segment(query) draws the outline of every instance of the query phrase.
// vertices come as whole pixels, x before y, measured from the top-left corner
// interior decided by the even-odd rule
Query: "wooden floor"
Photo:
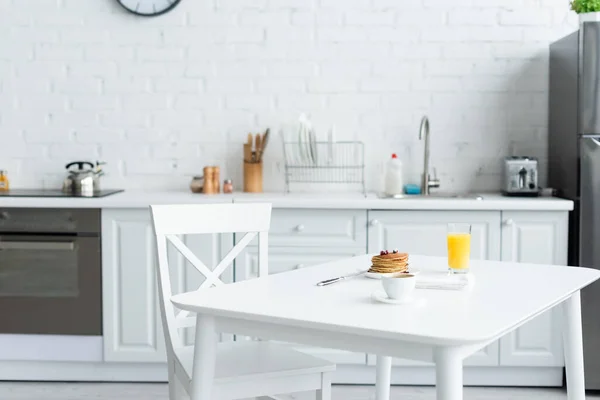
[[[164,400],[168,398],[166,384],[94,383],[38,383],[0,382],[0,400]],[[566,393],[560,389],[489,388],[465,388],[464,400],[566,400]],[[370,386],[335,386],[333,390],[333,400],[374,400],[374,388]],[[430,387],[392,387],[392,400],[435,400],[435,389]],[[302,400],[312,400],[315,396],[308,393],[286,396],[287,399]],[[586,399],[600,399],[600,394],[593,395],[589,394]]]

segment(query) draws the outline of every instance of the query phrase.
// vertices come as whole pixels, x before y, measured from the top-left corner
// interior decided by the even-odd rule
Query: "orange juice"
[[[447,237],[448,249],[448,266],[453,270],[469,270],[470,249],[471,233],[448,233]]]

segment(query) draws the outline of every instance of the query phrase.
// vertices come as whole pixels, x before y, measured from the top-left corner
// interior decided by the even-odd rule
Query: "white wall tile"
[[[445,190],[499,189],[502,157],[514,151],[546,159],[548,44],[577,28],[577,19],[564,2],[553,0],[345,0],[222,0],[186,1],[164,16],[145,19],[126,13],[116,2],[92,0],[0,0],[0,168],[8,168],[13,186],[58,186],[66,161],[102,158],[109,162],[105,184],[127,187],[182,188],[208,164],[219,163],[222,177],[241,178],[241,146],[248,132],[271,128],[274,138],[265,157],[265,188],[283,188],[279,131],[294,132],[299,112],[308,113],[321,137],[335,124],[338,140],[360,140],[366,143],[368,188],[378,189],[380,169],[392,149],[400,154],[410,177],[419,178],[423,148],[417,137],[421,115],[430,115],[432,130],[432,165],[436,166]]]

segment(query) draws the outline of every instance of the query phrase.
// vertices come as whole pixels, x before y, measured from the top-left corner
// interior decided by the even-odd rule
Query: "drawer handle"
[[[374,219],[370,221],[370,225],[372,226],[376,226],[379,225],[379,221],[376,219]]]
[[[298,232],[303,232],[305,228],[304,225],[300,224],[295,227],[295,231]]]
[[[296,265],[295,269],[301,269],[305,267],[305,264],[300,264]]]

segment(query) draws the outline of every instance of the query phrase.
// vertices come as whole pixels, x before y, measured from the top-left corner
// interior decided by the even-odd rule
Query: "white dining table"
[[[477,351],[549,309],[560,306],[564,320],[562,324],[568,394],[568,400],[585,400],[580,290],[600,278],[600,271],[585,268],[489,261],[471,261],[472,284],[465,290],[416,289],[413,303],[400,305],[385,304],[372,299],[372,293],[381,287],[381,282],[363,276],[322,287],[315,286],[317,282],[367,269],[370,265],[370,254],[302,269],[216,287],[208,291],[183,293],[171,298],[177,308],[197,313],[191,400],[212,400],[211,396],[215,367],[215,351],[218,331],[260,338],[368,353],[377,355],[376,399],[389,400],[391,368],[391,357],[435,363],[437,400],[459,400],[463,398],[463,360]],[[447,258],[410,255],[411,268],[420,269],[422,276],[446,273]]]

